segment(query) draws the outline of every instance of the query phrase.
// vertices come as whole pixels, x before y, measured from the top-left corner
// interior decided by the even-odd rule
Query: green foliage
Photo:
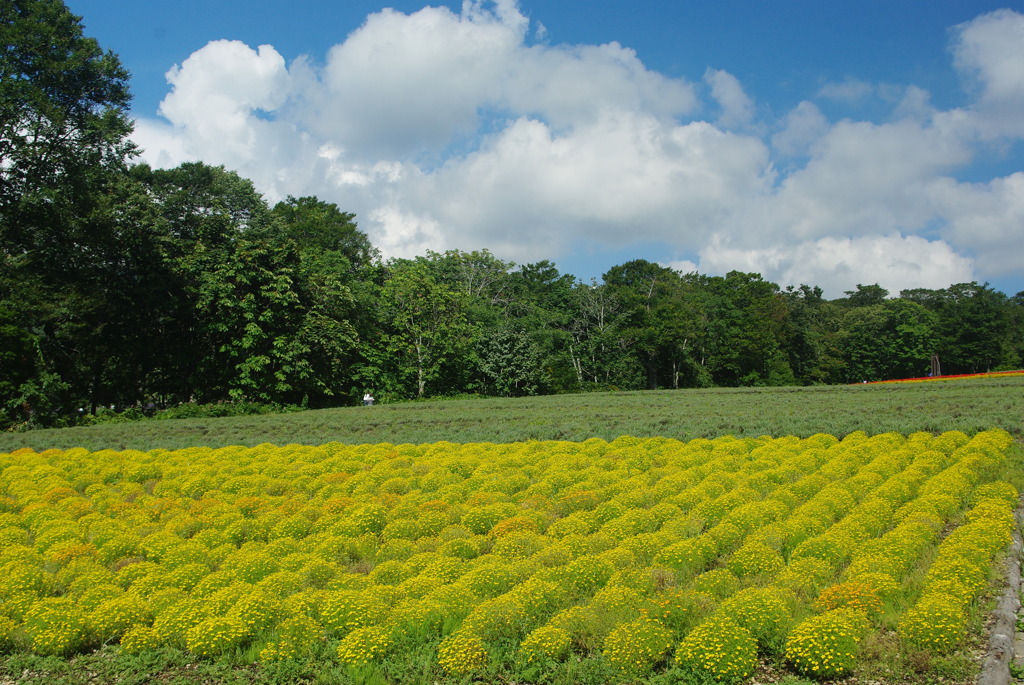
[[[483,379],[483,390],[490,395],[506,397],[516,397],[536,394],[546,383],[541,351],[531,339],[524,328],[511,326],[485,332],[478,345],[479,369]]]
[[[928,372],[930,359],[937,346],[937,317],[921,305],[906,300],[894,299],[882,303],[848,310],[844,318],[842,344],[846,364],[844,380],[849,382],[925,376]]]
[[[399,262],[392,265],[393,272],[380,293],[385,306],[381,314],[384,331],[380,345],[369,349],[367,353],[373,368],[374,385],[385,388],[401,397],[425,397],[430,384],[439,380],[473,344],[476,334],[475,327],[466,316],[466,297],[437,280],[426,265],[420,262]]]
[[[355,404],[367,390],[385,402],[432,397],[513,397],[586,391],[811,385],[924,375],[937,352],[947,373],[1019,368],[1024,362],[1022,302],[972,281],[940,290],[911,289],[893,298],[879,285],[863,285],[830,303],[815,286],[782,289],[754,273],[684,274],[639,258],[611,267],[599,282],[583,283],[546,260],[520,266],[482,250],[452,250],[385,262],[349,213],[315,197],[289,197],[270,208],[251,181],[223,168],[196,162],[157,171],[134,161],[126,72],[117,57],[83,34],[82,23],[60,0],[11,0],[0,7],[0,29],[6,48],[0,56],[0,361],[0,428],[20,430],[141,418],[183,403],[325,407]],[[828,413],[833,425],[774,428],[779,412],[756,412],[756,424],[734,425],[735,413],[710,418],[698,402],[694,415],[704,422],[682,435],[838,432],[853,430],[839,413]],[[586,438],[595,431],[566,411],[523,422],[498,439]],[[671,433],[643,409],[619,422],[603,421],[600,430],[644,434]],[[971,431],[997,424],[972,416],[958,418],[957,426]],[[953,428],[908,420],[894,427],[903,430]]]

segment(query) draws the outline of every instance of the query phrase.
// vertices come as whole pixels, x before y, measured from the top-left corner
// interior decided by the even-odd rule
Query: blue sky
[[[1019,3],[941,0],[626,2],[616,0],[502,1],[428,6],[421,2],[182,0],[173,3],[130,0],[66,0],[100,44],[117,52],[131,72],[138,140],[149,163],[168,167],[192,159],[225,165],[252,179],[270,201],[311,193],[356,213],[360,225],[387,256],[411,256],[429,249],[483,249],[520,263],[550,258],[563,270],[587,280],[628,259],[645,258],[688,271],[723,274],[730,270],[755,271],[782,285],[812,283],[836,297],[860,283],[879,283],[893,291],[978,279],[1010,294],[1024,289],[1024,118],[1024,7]]]

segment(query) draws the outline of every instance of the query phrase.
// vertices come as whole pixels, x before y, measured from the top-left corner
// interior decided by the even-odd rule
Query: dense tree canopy
[[[271,207],[250,181],[229,170],[196,162],[165,170],[133,163],[126,73],[114,56],[83,35],[81,23],[59,0],[8,0],[0,9],[0,221],[0,427],[50,425],[82,420],[104,407],[152,409],[190,402],[251,402],[316,406],[355,404],[367,389],[384,401],[470,393],[508,396],[610,389],[847,383],[926,374],[933,354],[939,354],[945,374],[1021,367],[1024,360],[1024,292],[1008,297],[985,284],[960,283],[941,290],[910,289],[894,297],[878,284],[863,285],[830,302],[814,284],[784,289],[755,273],[685,274],[645,260],[627,261],[588,283],[562,272],[549,260],[518,266],[484,250],[432,252],[414,259],[383,259],[351,214],[315,197],[289,197]]]

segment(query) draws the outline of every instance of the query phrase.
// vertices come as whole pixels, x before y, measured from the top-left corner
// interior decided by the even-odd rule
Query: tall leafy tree
[[[777,285],[763,280],[759,274],[732,271],[724,277],[713,277],[707,280],[713,299],[711,320],[714,350],[712,375],[718,385],[787,385],[795,382],[782,342],[785,336],[787,309]]]
[[[856,289],[852,291],[845,291],[844,293],[847,297],[836,301],[837,303],[848,307],[864,307],[883,303],[889,295],[889,291],[877,284],[867,285],[857,284]]]
[[[541,391],[550,392],[580,391],[581,380],[576,372],[571,352],[573,311],[574,307],[576,278],[569,274],[561,274],[555,265],[546,259],[542,261],[521,266],[512,273],[507,294],[510,304],[506,309],[510,318],[528,335],[541,357]]]
[[[103,51],[95,40],[84,36],[80,18],[72,14],[61,0],[8,0],[0,5],[0,38],[4,47],[0,54],[0,174],[0,216],[4,221],[2,237],[7,248],[22,248],[37,260],[52,256],[53,241],[82,239],[78,232],[48,222],[59,211],[79,216],[91,205],[97,186],[106,183],[105,172],[120,171],[134,148],[127,138],[132,129],[126,110],[129,103],[128,74],[112,51]]]
[[[289,199],[271,211],[250,181],[227,169],[191,162],[169,170],[153,170],[140,165],[132,173],[147,184],[161,212],[167,237],[165,256],[179,278],[170,299],[177,304],[179,346],[171,361],[187,384],[177,394],[204,400],[243,399],[267,402],[322,404],[343,402],[350,396],[358,335],[351,321],[355,305],[348,285],[353,279],[353,260],[363,266],[373,257],[373,250],[350,216],[315,198]]]
[[[194,294],[196,308],[204,314],[201,323],[207,348],[199,366],[198,378],[209,379],[200,386],[207,399],[231,398],[283,403],[318,402],[322,396],[334,396],[342,361],[355,345],[356,334],[344,317],[349,292],[338,286],[329,295],[321,292],[316,299],[311,298],[296,277],[299,263],[293,246],[276,244],[268,241],[242,239],[226,259],[210,262],[200,247],[190,258],[197,261],[195,269],[203,274]]]
[[[688,344],[690,320],[687,314],[679,276],[675,271],[645,260],[634,260],[609,270],[603,277],[604,282],[618,301],[623,311],[618,332],[630,345],[644,371],[647,389],[653,389],[667,380],[674,388],[679,386],[680,365]]]
[[[424,397],[428,395],[459,391],[463,389],[438,382],[475,346],[478,329],[466,316],[466,297],[437,280],[425,262],[398,260],[390,264],[390,274],[381,291],[380,312],[384,332],[376,345],[367,349],[373,369],[371,375],[379,392],[381,387],[400,396]]]
[[[840,309],[823,298],[823,292],[820,287],[803,284],[796,288],[788,287],[783,294],[788,310],[788,315],[784,329],[784,347],[787,353],[790,366],[797,381],[803,384],[819,384],[839,381],[842,367],[842,357],[839,349]]]
[[[498,328],[487,330],[482,333],[479,343],[478,366],[483,379],[482,390],[489,395],[512,397],[535,395],[546,383],[542,352],[525,329],[514,324],[509,324]]]
[[[571,337],[569,344],[570,359],[582,390],[615,387],[642,388],[642,372],[635,362],[631,349],[632,339],[618,334],[618,330],[622,313],[621,304],[605,284],[578,282],[573,289],[572,317],[569,326]]]
[[[450,250],[443,253],[428,251],[425,258],[430,264],[436,278],[458,292],[470,297],[495,305],[503,303],[507,298],[507,291],[509,284],[509,272],[514,267],[513,263],[496,258],[489,250],[464,252],[459,250]]]
[[[328,256],[334,263],[334,268],[343,270],[346,275],[353,275],[370,266],[379,258],[379,253],[372,245],[365,233],[359,230],[354,214],[343,212],[333,203],[329,203],[310,196],[297,198],[290,196],[274,206],[271,213],[276,231],[295,243],[305,261],[310,262],[321,256]]]
[[[60,0],[8,0],[0,5],[0,216],[0,307],[9,323],[20,331],[17,337],[32,348],[32,377],[6,402],[25,418],[45,422],[89,400],[90,388],[104,363],[95,354],[105,343],[103,322],[109,294],[105,275],[117,265],[109,263],[111,254],[131,251],[131,240],[123,241],[116,224],[106,220],[104,197],[119,183],[134,148],[128,138],[132,126],[126,112],[129,101],[128,74],[113,53],[102,50],[95,40],[84,36],[80,18],[72,14]]]
[[[929,368],[930,359],[937,342],[938,317],[921,305],[904,299],[891,299],[879,304],[852,308],[845,313],[843,320],[842,346],[845,364],[844,374],[846,382],[859,382],[863,380],[882,380],[926,375]]]
[[[1004,366],[1013,368],[1015,357],[1012,348],[1010,309],[1005,295],[977,282],[955,284],[941,290],[914,289],[901,293],[902,298],[922,305],[938,316],[938,339],[935,351],[940,354],[943,373],[978,373]]]
[[[1007,299],[1008,341],[1006,360],[1005,365],[1010,369],[1018,369],[1024,367],[1024,290]]]

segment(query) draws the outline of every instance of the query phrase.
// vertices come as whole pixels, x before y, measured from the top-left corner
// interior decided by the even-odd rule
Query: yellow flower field
[[[69,655],[117,643],[125,654],[171,647],[211,660],[246,655],[264,666],[318,658],[344,668],[381,670],[410,644],[430,646],[435,680],[491,672],[538,680],[573,657],[595,661],[618,679],[633,680],[671,669],[693,669],[727,682],[749,677],[760,659],[773,659],[808,677],[833,677],[857,670],[859,646],[875,632],[895,629],[903,649],[947,653],[961,646],[972,609],[990,584],[993,566],[1010,541],[1017,490],[1001,478],[1012,440],[1004,431],[978,433],[894,434],[678,441],[624,437],[611,441],[396,445],[296,445],[139,451],[20,450],[0,457],[0,650]]]

